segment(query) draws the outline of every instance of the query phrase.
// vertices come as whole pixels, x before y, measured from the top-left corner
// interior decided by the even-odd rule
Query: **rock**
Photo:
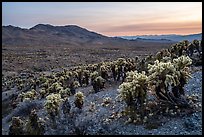
[[[190,130],[196,130],[197,128],[195,122],[191,119],[189,118],[185,120],[184,122],[184,126],[188,132],[189,129]]]

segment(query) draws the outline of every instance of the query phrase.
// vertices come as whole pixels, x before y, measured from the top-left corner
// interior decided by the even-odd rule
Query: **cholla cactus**
[[[161,62],[160,62],[157,60],[156,60],[154,65],[150,65],[149,63],[148,68],[150,70],[148,70],[151,75],[149,77],[151,81],[152,82],[156,83],[156,86],[160,86],[159,85],[162,87],[165,85],[163,84],[170,82],[170,84],[178,85],[178,76],[176,74],[176,69],[172,63],[170,62],[165,62],[167,63]],[[169,81],[170,79],[171,81],[171,82]],[[172,82],[173,80],[173,84]]]
[[[182,56],[176,59],[173,59],[173,61],[164,62],[160,62],[157,60],[156,60],[154,65],[150,65],[148,66],[150,75],[149,78],[151,82],[150,83],[154,85],[155,85],[155,89],[157,97],[160,99],[165,100],[170,103],[176,105],[183,105],[178,103],[180,102],[179,99],[181,94],[185,95],[184,94],[184,92],[183,88],[187,80],[190,76],[189,70],[187,66],[191,64],[191,60],[190,58],[185,56]]]
[[[63,89],[58,92],[60,93],[62,98],[64,98],[70,95],[71,93],[70,88],[65,88],[67,89]]]
[[[195,40],[197,39],[193,40],[192,44],[193,43],[195,47],[195,48],[199,54],[199,56],[201,51],[200,50],[199,44],[199,40]]]
[[[41,98],[44,98],[45,97],[47,93],[45,88],[41,88],[43,89],[40,89],[39,94],[40,92]]]
[[[33,88],[32,90],[25,93],[23,92],[19,95],[22,100],[22,101],[29,100],[33,100],[37,98],[36,94],[37,96],[37,94],[35,90]]]
[[[94,72],[90,74],[90,75],[92,82],[95,78],[99,76],[99,73],[96,71],[94,71]]]
[[[86,87],[87,86],[89,85],[89,81],[90,71],[88,70],[84,70],[83,72],[84,74]]]
[[[177,70],[180,70],[187,66],[191,65],[192,64],[192,60],[187,56],[182,56],[176,59],[173,59],[173,62],[177,68]]]
[[[57,93],[60,89],[58,88],[62,86],[57,82],[56,82],[54,83],[48,88],[48,92],[51,93]]]
[[[62,109],[65,116],[67,116],[67,113],[68,115],[71,109],[71,106],[69,102],[69,98],[67,97],[64,101],[62,105]]]
[[[24,132],[23,125],[23,121],[18,117],[12,117],[12,124],[9,128],[9,135],[24,135],[25,133]]]
[[[126,63],[126,59],[124,58],[118,58],[117,61],[117,65],[120,65],[118,66],[123,65]]]
[[[164,56],[161,60],[161,62],[165,62],[166,63],[170,61],[171,63],[172,59],[172,58],[168,56]]]
[[[76,88],[80,86],[79,82],[78,81],[74,81],[74,79],[71,79],[69,87],[71,92],[71,94],[73,94],[74,95],[76,91]]]
[[[187,82],[188,79],[192,77],[190,75],[190,71],[188,67],[188,66],[192,64],[192,60],[187,56],[182,56],[177,59],[174,59],[173,62],[175,65],[175,69],[176,67],[179,78],[179,84],[177,86],[173,87],[173,92],[176,97],[180,97],[180,94],[185,95],[184,90],[184,86]]]
[[[76,88],[80,86],[80,85],[78,81],[74,81],[73,84],[75,89]]]
[[[102,65],[100,68],[100,73],[101,77],[107,80],[108,78],[108,70],[106,66],[107,65]]]
[[[105,83],[105,79],[104,79],[100,76],[96,77],[92,82],[92,85],[95,92],[95,93],[100,91],[100,89],[104,88]]]
[[[108,106],[111,102],[113,100],[109,97],[106,97],[104,98],[103,99],[103,103],[100,105],[104,106]]]
[[[141,104],[145,102],[144,101],[146,97],[147,87],[148,81],[148,77],[146,76],[144,70],[142,73],[138,73],[137,71],[134,72],[132,71],[127,73],[127,77],[126,79],[127,81],[122,83],[119,87],[119,95],[123,101],[125,101],[128,106],[135,105],[134,102],[138,99]]]
[[[127,73],[127,81],[122,83],[119,87],[118,92],[119,90],[119,97],[124,101],[125,101],[128,107],[128,114],[130,114],[130,117],[134,119],[135,119],[135,114],[136,110],[139,110],[140,113],[142,118],[144,117],[144,111],[146,100],[147,89],[149,80],[144,71],[141,73],[131,71]],[[130,112],[132,113],[129,113]]]
[[[42,84],[46,82],[47,80],[45,76],[40,76],[40,78],[38,80],[39,84]]]
[[[55,117],[57,114],[58,116],[60,103],[64,100],[61,99],[61,95],[59,94],[52,94],[54,93],[51,94],[46,97],[46,101],[44,105],[48,113],[49,115],[50,113],[50,115]]]
[[[80,109],[82,109],[84,101],[84,97],[83,93],[79,91],[80,92],[78,92],[74,95],[75,99],[75,101],[74,102],[76,107]]]
[[[26,131],[28,135],[43,135],[44,133],[44,126],[40,121],[40,119],[39,119],[35,110],[36,109],[32,110],[29,116],[29,119],[27,123],[26,124]]]

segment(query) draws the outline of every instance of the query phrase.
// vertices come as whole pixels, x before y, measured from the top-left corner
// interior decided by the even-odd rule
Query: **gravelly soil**
[[[26,119],[26,113],[21,113],[33,106],[38,106],[38,116],[43,118],[46,122],[46,130],[45,134],[63,134],[89,134],[93,135],[102,134],[111,135],[115,134],[120,135],[165,135],[202,135],[202,111],[198,111],[188,115],[172,117],[166,116],[158,116],[161,125],[154,129],[147,129],[145,125],[140,125],[132,123],[126,123],[127,117],[121,115],[121,111],[125,109],[125,104],[119,101],[116,97],[118,94],[117,88],[120,83],[108,84],[107,82],[106,87],[103,91],[96,93],[92,93],[92,86],[80,88],[79,87],[78,91],[82,91],[85,96],[85,100],[84,105],[82,111],[74,107],[74,96],[70,96],[69,101],[72,107],[69,115],[65,116],[61,111],[58,119],[57,117],[57,126],[55,129],[51,129],[52,122],[45,118],[47,115],[46,111],[42,108],[44,100],[37,101],[30,104],[25,102],[20,104],[15,110],[7,116],[2,119],[2,134],[8,134],[9,123],[10,124],[9,119],[13,116],[19,116]],[[186,94],[190,95],[193,94],[198,94],[198,102],[200,102],[202,107],[202,71],[198,70],[192,74],[192,79],[189,80],[188,84],[185,85]],[[110,103],[103,105],[103,99],[107,97],[111,97]],[[91,102],[94,103],[91,106]]]

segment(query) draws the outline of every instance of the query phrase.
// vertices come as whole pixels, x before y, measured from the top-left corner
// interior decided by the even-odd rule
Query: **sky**
[[[202,2],[2,2],[2,26],[9,25],[17,26],[23,28],[30,28],[38,24],[49,24],[57,26],[72,25],[76,25],[101,34],[108,36],[122,36],[145,35],[175,34],[180,34],[184,35],[198,33],[202,33]]]

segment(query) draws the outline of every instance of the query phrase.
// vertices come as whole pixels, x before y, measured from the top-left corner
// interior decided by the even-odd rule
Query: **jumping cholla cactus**
[[[188,65],[189,67],[192,63],[192,60],[187,56],[182,56],[178,58],[173,60],[174,65],[175,63],[175,67],[177,70],[177,72],[179,76],[179,84],[173,88],[173,92],[176,97],[180,97],[179,93],[180,94],[185,95],[184,92],[184,86],[187,82],[190,77],[191,79],[191,76],[190,71]]]
[[[126,59],[124,58],[118,58],[117,61],[117,65],[120,65],[118,66],[123,65],[126,63]]]
[[[71,93],[70,88],[65,88],[67,89],[63,89],[58,92],[60,93],[62,98],[64,98],[70,95],[71,95]]]
[[[58,94],[51,93],[53,94],[51,94],[46,97],[46,101],[44,105],[48,113],[51,117],[53,117],[57,116],[59,112],[59,108],[60,104],[63,100],[61,99],[61,95],[57,93]]]
[[[138,71],[131,71],[127,73],[126,81],[122,83],[119,87],[118,92],[119,90],[119,96],[122,100],[126,102],[127,105],[130,110],[134,112],[139,106],[139,110],[143,118],[144,112],[144,105],[146,101],[146,97],[148,84],[149,80],[144,71],[141,73],[136,72]]]
[[[103,103],[100,105],[104,106],[108,106],[111,102],[113,100],[109,97],[106,97],[104,98],[103,99]]]
[[[25,134],[32,135],[43,135],[44,133],[44,125],[43,125],[41,120],[40,119],[37,115],[35,108],[34,110],[32,110],[29,116],[29,120],[28,121],[26,124],[26,131],[27,133]]]
[[[80,92],[78,92],[74,95],[75,99],[75,101],[74,102],[76,107],[80,109],[82,109],[84,101],[84,97],[83,93],[79,91]]]
[[[108,73],[108,69],[106,65],[101,65],[100,69],[100,73],[101,77],[107,80],[108,80],[108,75],[107,71]]]
[[[31,91],[25,92],[27,93],[22,92],[19,96],[22,100],[22,101],[29,100],[34,100],[38,97],[35,95],[37,95],[36,91],[33,89]]]
[[[80,85],[78,81],[74,81],[73,84],[75,89],[76,88],[80,86]]]
[[[96,93],[100,91],[100,89],[104,88],[105,83],[105,79],[104,79],[100,76],[96,77],[92,82],[92,85],[95,92]]]
[[[42,88],[39,92],[41,96],[41,98],[44,98],[45,97],[47,93],[45,88]]]
[[[183,69],[187,66],[191,65],[192,64],[192,60],[187,56],[182,56],[178,58],[173,60],[173,62],[177,68],[179,70]]]
[[[23,128],[23,121],[18,117],[12,117],[12,124],[9,128],[9,135],[21,135],[25,134]]]
[[[99,74],[97,71],[94,71],[94,72],[90,74],[91,80],[93,80],[100,75]]]
[[[151,75],[150,74],[149,79],[155,84],[157,85],[155,86],[161,86],[159,87],[164,88],[165,85],[168,86],[167,84],[172,84],[177,85],[178,83],[178,76],[176,75],[177,71],[176,73],[176,68],[174,66],[171,62],[160,62],[157,60],[156,59],[155,64],[151,65],[149,63],[148,68],[150,70],[148,70]]]
[[[62,110],[65,116],[67,116],[67,113],[68,115],[71,109],[71,106],[69,102],[69,98],[68,97],[66,98],[65,99],[62,105]]]
[[[190,58],[186,56],[182,56],[176,59],[173,59],[173,61],[164,62],[160,62],[157,60],[156,60],[154,65],[148,65],[148,70],[151,75],[150,74],[149,78],[151,85],[155,85],[155,88],[156,94],[159,99],[167,101],[169,103],[176,105],[182,104],[180,98],[182,93],[184,96],[184,92],[183,88],[187,81],[187,80],[190,76],[189,70],[187,66],[191,64],[192,62]]]
[[[48,89],[49,93],[58,93],[61,88],[64,88],[59,84],[61,83],[56,82],[52,84]]]

